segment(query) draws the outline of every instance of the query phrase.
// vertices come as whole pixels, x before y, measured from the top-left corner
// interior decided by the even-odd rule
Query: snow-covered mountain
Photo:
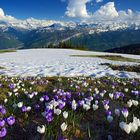
[[[5,29],[9,28],[10,27],[18,29],[32,30],[37,29],[42,29],[40,28],[47,30],[53,29],[58,30],[64,30],[66,28],[71,28],[69,29],[78,28],[91,28],[92,30],[95,29],[95,31],[100,32],[113,31],[121,29],[132,28],[136,29],[136,30],[140,28],[140,23],[135,23],[121,22],[115,23],[117,22],[108,22],[104,23],[100,22],[96,23],[90,22],[91,23],[81,22],[78,23],[74,22],[65,22],[50,20],[39,20],[32,18],[28,18],[30,19],[22,20],[13,19],[11,20],[0,20],[0,28]]]
[[[10,20],[0,21],[0,49],[11,48],[46,48],[50,44],[58,45],[60,41],[61,42],[68,42],[76,46],[85,46],[89,49],[93,50],[102,51],[115,48],[133,44],[140,43],[140,24],[136,23],[120,22],[114,22],[96,23],[78,22],[80,23],[74,22],[66,22],[47,20],[39,20],[32,18],[25,20],[20,20],[14,19]]]

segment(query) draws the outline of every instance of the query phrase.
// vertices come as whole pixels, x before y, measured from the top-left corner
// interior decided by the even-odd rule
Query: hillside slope
[[[131,45],[130,45],[118,48],[111,49],[104,51],[107,52],[120,53],[126,54],[125,53],[129,54],[133,54],[140,55],[140,44],[133,44]]]

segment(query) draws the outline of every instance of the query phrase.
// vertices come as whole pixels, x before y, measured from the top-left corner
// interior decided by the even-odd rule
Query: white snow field
[[[102,63],[108,63],[120,65],[134,65],[138,63],[128,62],[124,62],[112,61],[100,58],[82,57],[72,57],[69,55],[90,55],[92,54],[96,55],[100,55],[111,54],[109,53],[90,52],[88,51],[71,50],[61,49],[30,49],[28,50],[18,50],[17,52],[7,53],[0,54],[0,66],[6,68],[0,70],[0,74],[2,75],[15,76],[23,76],[21,77],[28,76],[50,76],[48,77],[55,76],[64,76],[68,77],[81,76],[90,76],[95,77],[110,76],[132,78],[140,78],[140,74],[139,73],[129,72],[125,72],[115,71],[110,68],[107,66],[99,65]],[[118,54],[127,57],[140,59],[140,56],[132,55]],[[117,54],[113,54],[111,55],[115,55]]]

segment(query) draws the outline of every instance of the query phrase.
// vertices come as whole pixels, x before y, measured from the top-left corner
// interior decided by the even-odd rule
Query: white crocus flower
[[[15,93],[19,90],[17,88],[12,91]]]
[[[28,96],[31,100],[34,96],[33,94],[28,94]]]
[[[113,93],[109,93],[109,96],[112,100],[114,96],[114,94]]]
[[[76,101],[74,99],[72,102],[72,109],[75,110],[76,110],[77,106]]]
[[[120,122],[119,124],[120,128],[126,132],[128,135],[131,131],[131,125],[129,124],[124,123],[126,122]]]
[[[41,133],[39,134],[44,134],[45,132],[45,126],[43,124],[42,126],[38,126],[37,128],[37,132]]]
[[[133,105],[132,100],[129,100],[127,103],[127,105],[129,108]]]
[[[107,105],[104,105],[105,110],[108,110],[109,109],[109,105],[105,104]]]
[[[31,107],[29,105],[27,108],[27,111],[30,111],[31,109]]]
[[[104,97],[104,93],[100,93],[100,96],[103,97]]]
[[[20,102],[17,104],[18,108],[22,108],[23,104],[23,102]]]
[[[96,106],[99,102],[97,99],[95,102]]]
[[[4,103],[7,103],[8,101],[7,97],[5,100],[4,98]]]
[[[91,108],[90,107],[88,104],[83,104],[83,109],[87,111]]]
[[[67,124],[65,122],[61,124],[61,129],[63,132],[66,131],[67,127]]]
[[[133,121],[136,125],[137,124],[138,127],[140,127],[140,119],[136,118],[138,117],[133,117]]]
[[[134,106],[138,106],[139,102],[135,100],[132,100],[132,102]]]
[[[13,93],[12,92],[8,92],[9,97],[12,96]]]
[[[59,109],[54,109],[54,114],[59,115],[60,115],[62,111]]]
[[[125,88],[124,91],[127,92],[130,90],[127,88]]]
[[[128,124],[131,126],[131,132],[134,132],[135,133],[138,129],[137,123],[136,125],[134,122]]]
[[[123,129],[128,135],[131,131],[131,126],[132,125],[128,124],[125,123],[123,127]]]
[[[20,94],[17,92],[16,91],[15,96],[18,96]]]
[[[66,120],[68,117],[68,112],[64,111],[63,114],[63,116]]]
[[[128,117],[129,113],[127,109],[123,109],[122,112],[123,115],[126,119]]]
[[[93,107],[92,105],[94,111],[98,109],[98,105],[94,104],[93,103]]]

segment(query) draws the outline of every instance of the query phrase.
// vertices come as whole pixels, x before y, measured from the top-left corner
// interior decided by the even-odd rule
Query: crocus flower
[[[36,103],[35,108],[37,111],[40,107],[40,105],[38,104],[37,105]]]
[[[78,106],[84,106],[82,105],[86,102],[83,100],[79,100],[78,102]]]
[[[90,105],[86,104],[83,104],[83,109],[87,111],[90,109]]]
[[[115,115],[120,116],[120,110],[119,109],[115,109]]]
[[[132,122],[133,123],[129,123],[129,124],[131,128],[131,132],[135,132],[134,133],[138,130],[138,125],[136,123]]]
[[[109,100],[104,100],[103,103],[103,105],[108,105],[109,104]]]
[[[128,135],[131,131],[131,125],[124,122],[120,122],[119,125],[122,130],[124,130]]]
[[[61,129],[63,132],[66,131],[67,127],[67,124],[65,122],[61,124]]]
[[[27,112],[27,107],[25,106],[22,107],[22,112]]]
[[[127,105],[129,108],[133,105],[132,100],[129,100],[127,103]]]
[[[73,100],[72,103],[72,110],[76,110],[77,106],[77,104],[75,100]]]
[[[4,119],[0,119],[0,127],[3,127],[5,124],[5,120]]]
[[[42,126],[38,126],[37,128],[37,132],[41,133],[39,134],[44,134],[45,132],[45,126],[43,124]]]
[[[66,97],[70,99],[71,98],[71,94],[72,93],[68,92],[66,93]]]
[[[113,120],[113,117],[110,115],[108,117],[107,115],[107,120],[110,124]]]
[[[105,113],[108,117],[109,116],[113,114],[112,113],[110,110],[106,110]]]
[[[138,127],[140,127],[140,119],[136,118],[138,117],[133,116],[133,121],[136,125],[137,124]]]
[[[125,108],[123,108],[122,111],[123,116],[126,118],[127,118],[129,113],[127,109]]]
[[[31,111],[31,107],[29,106],[27,106],[27,110],[28,112]]]
[[[14,89],[15,85],[14,87],[14,84],[9,84],[9,88],[12,89]]]
[[[59,116],[60,115],[62,111],[59,109],[54,109],[54,114],[55,114]]]
[[[2,128],[1,130],[0,128],[0,138],[2,138],[6,136],[7,132],[6,128]]]
[[[108,110],[109,109],[109,105],[105,104],[107,105],[104,105],[105,110]]]
[[[22,108],[23,104],[23,102],[20,102],[17,104],[18,108]]]
[[[98,105],[94,104],[92,106],[94,111],[98,109],[100,107]]]
[[[68,112],[64,111],[63,114],[63,116],[66,120],[68,117]]]
[[[4,114],[2,115],[6,114],[6,108],[5,110],[4,106],[0,105],[0,114]]]
[[[12,116],[11,116],[7,118],[7,122],[11,127],[15,122],[15,118]]]
[[[138,106],[139,102],[135,100],[132,100],[132,102],[134,106]]]
[[[47,123],[48,122],[52,122],[53,118],[53,116],[46,116]]]
[[[45,94],[44,99],[45,101],[49,101],[49,97],[46,95]]]
[[[65,102],[60,102],[58,106],[60,108],[58,109],[63,109],[65,106]]]
[[[114,96],[114,94],[113,93],[109,93],[109,96],[112,100]]]

